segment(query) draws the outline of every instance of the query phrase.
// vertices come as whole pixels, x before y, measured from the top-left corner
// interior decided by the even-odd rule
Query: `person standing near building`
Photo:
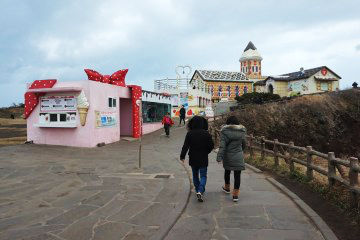
[[[179,126],[180,126],[182,121],[184,122],[184,126],[185,124],[186,111],[184,105],[181,106],[183,107],[181,107],[179,116],[180,118]]]
[[[170,128],[174,123],[170,116],[170,113],[165,113],[167,114],[163,117],[162,122],[163,126],[164,125],[165,132],[167,137],[169,137],[170,132]]]
[[[239,191],[241,179],[241,171],[245,169],[244,156],[243,152],[246,147],[246,128],[239,123],[238,119],[234,116],[230,116],[226,121],[226,125],[222,127],[220,134],[220,143],[219,150],[217,156],[217,162],[222,162],[225,170],[224,175],[225,184],[221,189],[226,193],[230,193],[230,174],[232,170],[234,173],[234,180],[233,199],[234,203],[238,201]]]
[[[205,188],[207,179],[208,155],[214,148],[214,143],[211,136],[206,129],[205,123],[206,119],[200,116],[195,116],[188,122],[192,122],[191,123],[190,127],[185,139],[180,156],[180,161],[184,162],[186,154],[189,150],[189,165],[191,166],[193,175],[193,183],[195,188],[196,196],[199,202],[203,202],[203,193],[205,192]]]

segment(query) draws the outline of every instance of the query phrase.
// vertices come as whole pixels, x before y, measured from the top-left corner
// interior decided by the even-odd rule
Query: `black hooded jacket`
[[[196,116],[189,121],[188,128],[189,130],[185,138],[184,145],[183,145],[180,157],[181,159],[185,159],[185,156],[188,150],[189,152],[189,166],[200,168],[208,166],[208,154],[212,151],[214,147],[214,143],[211,136],[207,130],[208,126],[207,121],[204,117]]]

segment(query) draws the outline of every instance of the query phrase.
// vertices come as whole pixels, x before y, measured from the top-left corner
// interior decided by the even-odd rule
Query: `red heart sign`
[[[321,71],[321,72],[324,77],[327,73],[327,69],[325,68],[324,67]]]

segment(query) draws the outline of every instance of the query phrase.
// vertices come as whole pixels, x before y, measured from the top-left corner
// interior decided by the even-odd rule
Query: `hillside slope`
[[[319,95],[303,96],[291,100],[260,105],[246,105],[245,109],[234,112],[239,118],[242,124],[246,126],[249,134],[252,133],[256,136],[266,136],[267,139],[278,139],[282,142],[294,141],[295,145],[302,146],[312,145],[314,149],[323,152],[333,151],[338,155],[348,155],[360,157],[360,91],[352,89],[344,91],[328,93]]]

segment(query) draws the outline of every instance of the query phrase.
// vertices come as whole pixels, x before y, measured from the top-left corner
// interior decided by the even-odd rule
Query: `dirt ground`
[[[335,233],[339,240],[359,240],[360,232],[360,226],[355,223],[351,224],[352,220],[343,212],[337,207],[333,205],[328,202],[318,193],[313,190],[308,186],[301,183],[293,179],[286,178],[278,175],[266,169],[260,169],[274,178],[279,182],[286,186],[286,187],[297,195],[317,213],[321,216],[321,217]]]
[[[26,120],[21,118],[12,119],[4,118],[0,118],[0,147],[9,145],[20,144],[24,143],[26,140]]]

